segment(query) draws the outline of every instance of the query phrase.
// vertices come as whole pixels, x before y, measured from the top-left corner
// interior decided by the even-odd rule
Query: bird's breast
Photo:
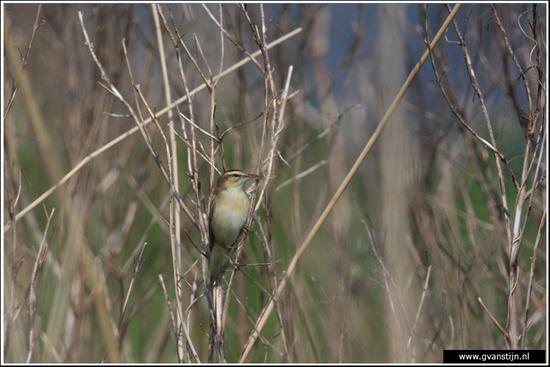
[[[241,189],[241,192],[224,192],[219,194],[213,213],[212,221],[214,240],[216,244],[224,248],[231,246],[236,240],[240,232],[246,221],[249,207],[249,198]]]

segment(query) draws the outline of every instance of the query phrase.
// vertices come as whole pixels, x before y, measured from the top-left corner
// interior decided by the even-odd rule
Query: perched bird
[[[250,202],[250,200],[244,189],[245,181],[259,176],[238,170],[228,170],[218,180],[215,189],[209,215],[209,236],[210,244],[209,267],[209,282],[208,287],[212,287],[214,283],[221,275],[221,267],[228,259],[228,255],[231,248],[237,239],[247,219]]]

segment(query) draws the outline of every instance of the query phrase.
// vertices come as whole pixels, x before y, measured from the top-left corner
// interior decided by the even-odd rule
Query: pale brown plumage
[[[228,170],[219,179],[216,185],[209,215],[209,236],[210,244],[209,267],[209,288],[221,276],[220,271],[222,266],[228,259],[228,255],[233,245],[237,239],[247,219],[250,202],[250,200],[244,189],[244,185],[247,180],[258,176],[238,170]]]

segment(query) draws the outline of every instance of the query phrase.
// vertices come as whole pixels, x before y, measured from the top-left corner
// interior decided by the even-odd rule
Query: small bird
[[[244,189],[245,182],[251,179],[259,176],[238,170],[227,170],[218,180],[215,189],[209,215],[209,236],[210,244],[209,267],[209,289],[221,275],[221,267],[227,261],[229,252],[237,239],[247,219],[250,202],[250,200]]]

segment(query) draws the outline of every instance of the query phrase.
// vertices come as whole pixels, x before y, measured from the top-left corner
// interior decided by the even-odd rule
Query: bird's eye
[[[237,178],[238,176],[239,178],[239,174],[233,174],[233,177]]]

